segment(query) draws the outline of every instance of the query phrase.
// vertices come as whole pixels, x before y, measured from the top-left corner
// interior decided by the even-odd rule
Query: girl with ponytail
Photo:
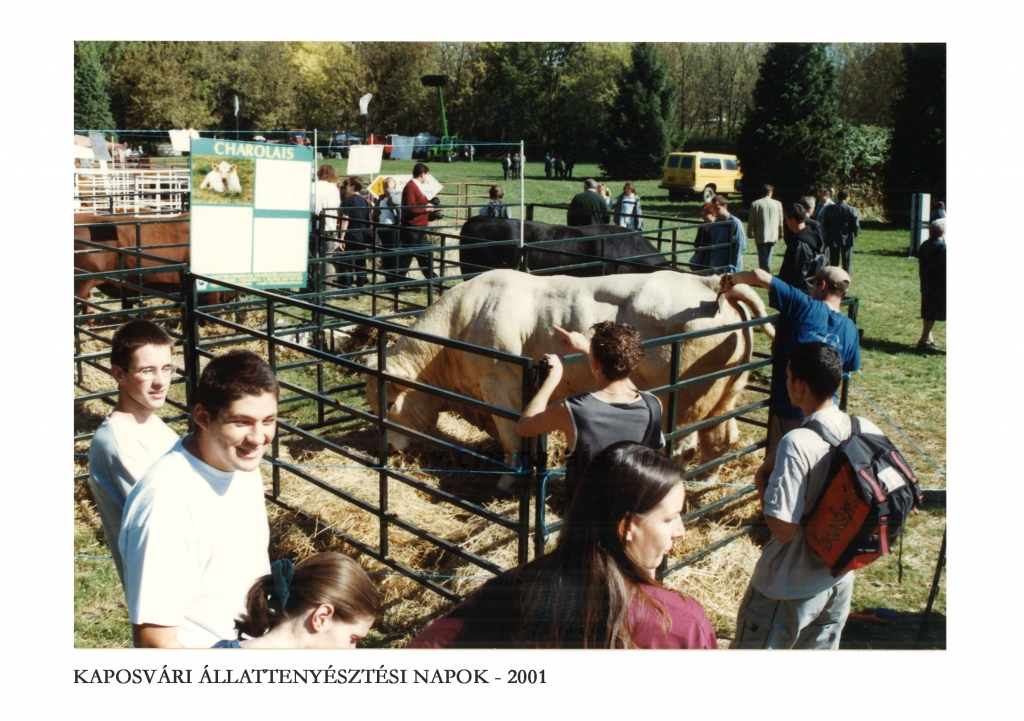
[[[271,573],[258,579],[248,592],[245,613],[235,623],[238,639],[218,642],[214,648],[292,648],[351,649],[366,635],[381,610],[377,590],[364,571],[354,560],[342,554],[330,552],[314,555],[294,565],[288,558],[273,562]]]

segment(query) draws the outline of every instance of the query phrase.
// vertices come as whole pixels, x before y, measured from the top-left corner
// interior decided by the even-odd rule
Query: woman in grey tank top
[[[639,391],[629,379],[630,372],[643,360],[644,352],[640,335],[631,325],[607,321],[592,325],[593,337],[589,342],[581,333],[567,331],[556,326],[559,347],[567,354],[579,352],[587,356],[597,385],[594,391],[569,397],[548,406],[551,395],[561,381],[563,370],[562,357],[553,353],[543,356],[550,366],[550,373],[522,414],[517,429],[521,436],[529,437],[562,429],[567,440],[566,499],[570,503],[579,483],[580,469],[605,448],[619,441],[632,441],[659,450],[664,444],[661,432],[662,407],[659,398]]]

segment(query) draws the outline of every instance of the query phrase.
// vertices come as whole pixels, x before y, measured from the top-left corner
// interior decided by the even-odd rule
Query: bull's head
[[[429,433],[435,430],[441,407],[441,399],[388,380],[386,385],[387,413],[388,420],[421,432]],[[364,376],[366,384],[365,389],[367,402],[375,415],[380,416],[378,384],[376,376],[368,374]],[[388,445],[394,450],[405,453],[413,443],[409,437],[393,431],[388,432]],[[398,378],[417,379],[416,375],[390,359],[386,370],[389,374]],[[365,364],[371,368],[377,368],[377,357],[373,356],[366,360]]]

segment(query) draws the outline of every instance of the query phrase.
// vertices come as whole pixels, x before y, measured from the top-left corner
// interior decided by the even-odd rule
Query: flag
[[[235,95],[234,98],[234,113],[237,118],[239,111],[239,101],[237,95]]]
[[[370,92],[361,97],[359,101],[360,115],[367,115],[368,111],[368,105],[373,96]]]

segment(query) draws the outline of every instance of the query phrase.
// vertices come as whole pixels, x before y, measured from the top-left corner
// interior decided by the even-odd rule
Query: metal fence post
[[[546,540],[545,527],[548,458],[547,451],[547,434],[542,434],[534,439],[531,461],[533,469],[533,479],[536,492],[534,528],[534,559],[538,558],[545,553]],[[546,378],[548,370],[547,362],[543,359],[534,370],[534,388],[539,388]],[[523,409],[533,399],[524,397]]]
[[[529,506],[532,484],[527,482],[521,475],[517,486],[519,493],[518,563],[522,564],[528,562],[529,546],[529,525],[530,519]],[[534,371],[532,359],[528,359],[527,364],[522,369],[522,408],[526,408],[534,394]],[[520,447],[519,470],[525,469],[532,461],[531,455],[532,439],[522,437]],[[543,499],[537,498],[538,505],[543,506]]]
[[[183,326],[185,338],[186,392],[186,405],[189,410],[189,419],[188,424],[190,433],[195,427],[194,420],[191,412],[195,399],[195,391],[200,376],[199,321],[197,313],[198,301],[198,292],[195,280],[191,272],[183,269],[182,276],[182,295],[184,303],[183,314]]]
[[[844,374],[841,389],[839,408],[845,412],[848,406],[849,388],[849,379],[847,374]],[[847,309],[848,317],[856,324],[859,307],[859,298],[853,298]]]
[[[672,345],[670,361],[670,372],[669,383],[673,387],[678,381],[681,351],[681,341],[675,341]],[[676,417],[678,406],[678,389],[673,389],[670,394],[668,407],[669,423],[669,433],[672,433],[676,428]],[[674,441],[666,443],[665,454],[671,459],[673,454],[672,449],[674,445]]]
[[[387,394],[386,381],[382,374],[378,379],[378,406],[380,421],[380,442],[378,452],[380,470],[379,475],[379,550],[382,556],[387,557],[389,553],[388,544],[388,478],[387,474],[388,450],[387,428],[384,424],[387,419]],[[387,342],[386,333],[383,329],[378,329],[377,348],[377,368],[383,374],[386,370],[386,346]]]

